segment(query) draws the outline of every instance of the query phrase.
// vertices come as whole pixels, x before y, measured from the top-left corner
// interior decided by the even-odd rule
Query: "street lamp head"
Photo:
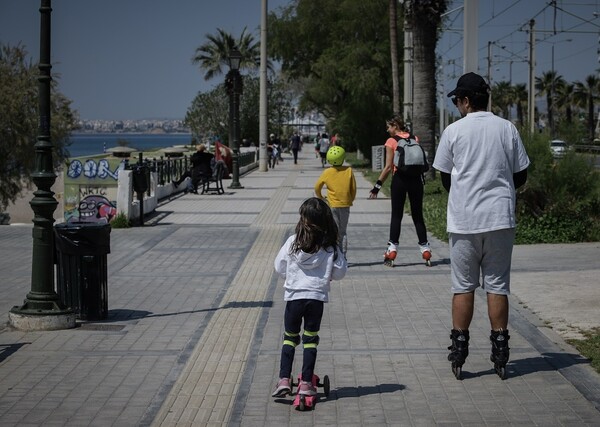
[[[240,51],[236,48],[238,47],[233,47],[229,54],[229,66],[231,70],[239,70],[240,64],[242,59],[242,55]]]

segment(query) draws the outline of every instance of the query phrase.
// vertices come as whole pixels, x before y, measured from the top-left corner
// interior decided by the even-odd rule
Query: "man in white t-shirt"
[[[468,354],[469,328],[473,314],[475,289],[481,285],[486,292],[491,331],[492,352],[491,359],[499,376],[505,378],[505,366],[509,357],[508,336],[508,296],[510,292],[510,271],[516,224],[515,213],[515,189],[524,184],[527,178],[527,168],[530,162],[518,132],[512,123],[487,111],[490,88],[482,77],[474,73],[467,73],[459,78],[456,88],[448,94],[460,112],[462,118],[448,126],[442,134],[433,165],[441,174],[442,183],[449,193],[447,213],[447,226],[451,251],[452,311],[451,351],[448,358],[452,363],[453,372],[459,379],[462,366]]]

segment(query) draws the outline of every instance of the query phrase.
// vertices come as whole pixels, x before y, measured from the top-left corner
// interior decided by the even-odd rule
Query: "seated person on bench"
[[[190,159],[191,163],[191,172],[187,172],[182,175],[179,180],[173,181],[173,185],[177,187],[186,177],[191,177],[192,181],[192,188],[191,192],[198,195],[198,185],[212,176],[212,168],[211,166],[214,155],[206,151],[206,147],[205,144],[199,144],[196,153],[193,154]]]

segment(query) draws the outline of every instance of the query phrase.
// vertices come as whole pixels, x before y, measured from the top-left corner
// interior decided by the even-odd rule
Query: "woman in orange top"
[[[407,195],[410,201],[412,219],[415,226],[418,239],[418,244],[423,258],[428,266],[430,265],[431,251],[428,241],[426,227],[424,221],[422,208],[424,189],[423,175],[414,176],[401,173],[393,164],[394,156],[398,143],[395,137],[408,138],[410,134],[401,116],[396,116],[386,121],[388,134],[390,135],[385,144],[386,163],[374,187],[370,192],[369,198],[375,199],[383,183],[391,172],[393,174],[391,185],[391,196],[392,208],[388,247],[384,255],[384,264],[388,266],[393,267],[397,252],[397,247],[399,243],[404,207]]]

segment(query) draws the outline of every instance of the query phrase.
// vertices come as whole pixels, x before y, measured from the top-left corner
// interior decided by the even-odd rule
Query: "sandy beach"
[[[15,202],[7,207],[6,212],[10,214],[10,225],[21,224],[31,224],[34,214],[29,202],[35,197],[33,193],[36,189],[35,184],[31,190],[24,189],[20,197]],[[58,205],[54,213],[54,219],[58,222],[62,222],[64,217],[64,185],[63,172],[57,173],[57,178],[51,190],[56,194],[54,196],[58,202]]]

